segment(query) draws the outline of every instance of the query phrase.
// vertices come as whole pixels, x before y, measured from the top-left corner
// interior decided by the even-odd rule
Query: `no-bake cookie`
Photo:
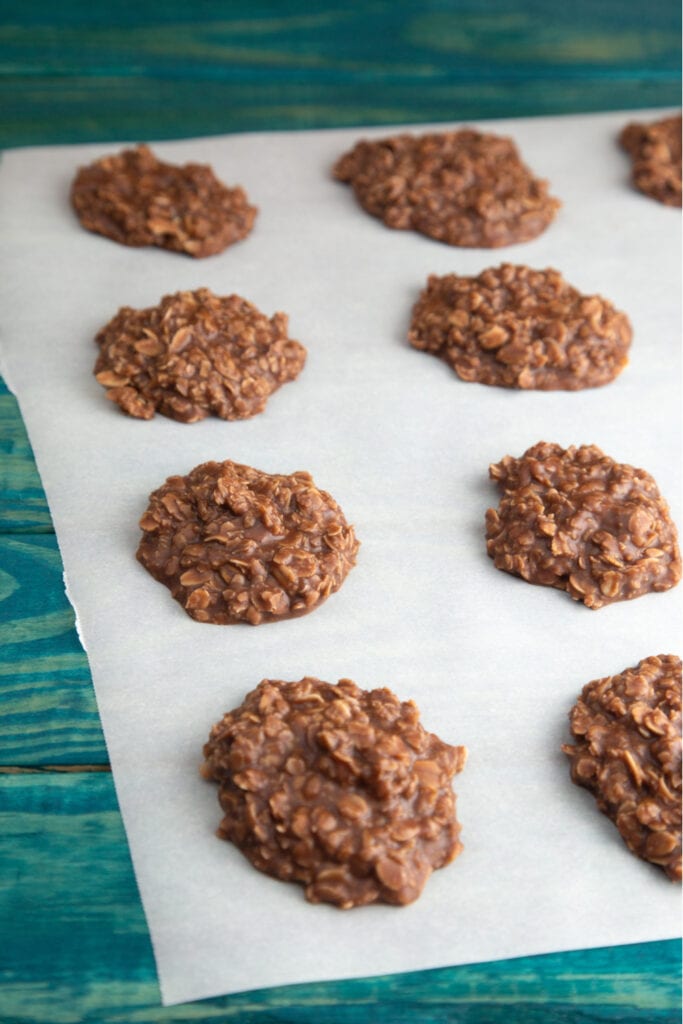
[[[71,189],[72,204],[83,227],[125,245],[137,247],[155,246],[196,257],[205,257],[222,252],[228,246],[246,237],[252,228],[258,209],[250,205],[243,187],[228,187],[218,180],[210,166],[191,163],[182,166],[166,163],[158,159],[145,144],[108,156],[78,170]]]
[[[271,474],[229,461],[200,464],[186,476],[172,476],[152,494],[140,524],[143,534],[136,556],[157,581],[163,583],[191,617],[200,622],[222,624],[245,623],[256,625],[305,614],[320,605],[331,593],[337,591],[355,562],[359,544],[340,507],[328,493],[316,487],[309,473]]]
[[[620,144],[632,158],[632,181],[635,187],[652,198],[666,205],[681,207],[682,201],[682,119],[680,115],[665,118],[649,124],[631,123],[624,128],[619,137]]]
[[[526,266],[505,264],[495,269],[487,269],[475,277],[430,275],[427,286],[414,307],[408,338],[414,347],[443,358],[463,380],[504,387],[546,390],[575,390],[603,385],[614,379],[625,365],[633,331],[627,316],[599,295],[584,295],[567,283],[556,269],[534,270]]]
[[[674,587],[681,579],[681,560],[675,525],[653,478],[644,470],[616,462],[595,446],[565,448],[542,441],[517,458],[508,455],[489,469],[491,479],[497,483],[502,493],[498,509],[490,508],[486,514],[487,551],[497,567],[531,582],[564,590],[573,598],[592,609]]]
[[[362,690],[347,678],[334,685],[310,677],[295,682],[265,680],[214,727],[204,748],[203,775],[219,784],[219,798],[224,816],[217,835],[234,843],[256,868],[274,877],[303,884],[308,901],[331,903],[343,909],[379,902],[402,905],[417,899],[432,871],[451,862],[462,849],[451,778],[465,766],[466,748],[447,744],[424,729],[413,701],[401,702],[389,689]]]
[[[358,200],[365,210],[392,228],[413,230],[450,245],[468,247],[499,247],[533,239],[549,226],[561,203],[548,193],[548,182],[536,178],[522,160],[512,139],[467,129],[418,136],[404,134],[376,141],[361,141],[337,161],[333,171],[336,178],[351,185]]]
[[[575,742],[562,747],[571,760],[571,778],[594,793],[599,809],[615,823],[628,847],[634,854],[661,867],[672,880],[681,882],[681,659],[671,655],[645,658],[634,668],[588,683],[570,714],[571,731]]]
[[[157,412],[188,424],[212,415],[228,420],[248,418],[264,410],[269,395],[283,384],[296,379],[306,359],[306,348],[287,336],[288,318],[283,312],[269,318],[241,296],[217,297],[207,288],[166,295],[157,306],[140,310],[124,307],[95,337],[100,350],[94,370],[97,381],[107,389],[107,396],[131,416],[150,420]]]

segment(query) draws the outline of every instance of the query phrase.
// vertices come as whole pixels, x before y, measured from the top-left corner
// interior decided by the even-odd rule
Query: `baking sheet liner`
[[[285,983],[368,975],[675,936],[680,930],[679,891],[656,869],[634,858],[588,794],[572,785],[560,744],[567,739],[567,713],[583,684],[653,654],[678,651],[682,588],[592,612],[558,592],[531,586],[495,570],[484,549],[483,513],[498,500],[486,468],[507,453],[518,455],[538,440],[601,446],[609,455],[652,472],[680,524],[680,214],[630,189],[628,160],[614,142],[629,113],[487,122],[488,129],[514,136],[526,161],[564,202],[556,222],[534,242],[495,251],[453,249],[412,233],[390,231],[359,208],[349,188],[331,179],[330,167],[358,138],[393,133],[396,128],[234,136],[154,144],[163,160],[208,162],[227,184],[241,183],[260,210],[253,235],[220,255],[200,262],[154,249],[127,249],[81,229],[68,204],[69,186],[77,167],[119,147],[105,144],[5,152],[0,169],[1,280],[3,292],[2,369],[21,406],[46,491],[94,684],[165,1003]],[[465,852],[449,867],[433,874],[420,900],[407,908],[372,907],[346,912],[305,903],[301,889],[261,875],[230,845],[213,837],[220,817],[215,788],[200,778],[201,749],[212,724],[263,677],[297,679],[308,673],[332,682],[345,675],[365,687],[384,685],[419,704],[425,727],[470,750],[467,766],[455,782]],[[146,498],[165,478],[207,460],[228,458],[276,473],[305,469],[338,500],[362,542],[358,563],[339,592],[305,618],[255,628],[206,626],[192,621],[134,559]],[[523,393],[462,383],[446,365],[406,345],[410,311],[429,273],[474,273],[503,262],[557,267],[579,290],[602,293],[630,315],[635,332],[630,364],[615,384],[580,393]],[[205,421],[194,425],[128,419],[110,402],[92,376],[95,332],[123,305],[152,306],[166,293],[203,286],[243,295],[265,312],[287,311],[292,334],[309,349],[301,378],[273,395],[264,414],[244,422]]]

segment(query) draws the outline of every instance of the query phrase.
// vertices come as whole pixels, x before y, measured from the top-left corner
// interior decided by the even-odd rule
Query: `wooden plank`
[[[520,67],[528,78],[535,68],[570,69],[576,78],[591,68],[627,68],[634,74],[652,69],[675,70],[680,66],[680,6],[672,2],[625,4],[612,0],[573,0],[573,4],[556,6],[551,17],[539,17],[539,7],[514,0],[460,0],[457,7],[434,0],[403,0],[327,5],[312,9],[309,0],[291,0],[284,6],[258,0],[250,4],[208,2],[198,11],[179,0],[166,0],[162,8],[141,4],[118,5],[102,14],[76,0],[65,0],[57,7],[48,0],[35,0],[25,9],[16,7],[0,28],[0,46],[10,66],[18,72],[37,65],[47,76],[54,70],[65,76],[116,70],[121,75],[159,68],[177,78],[215,78],[218,72],[243,80],[266,69],[271,77],[288,72],[334,78],[378,72],[431,83],[436,75],[475,78]]]
[[[671,941],[527,958],[370,979],[284,987],[161,1009],[151,950],[110,775],[91,774],[49,776],[0,776],[0,941],[3,952],[0,970],[0,1016],[5,1024],[67,1024],[71,1022],[185,1022],[214,1020],[300,1024],[383,1022],[489,1022],[493,1024],[551,1024],[619,1020],[621,1024],[679,1022],[680,943]]]
[[[63,569],[46,501],[17,403],[0,379],[0,686],[2,690],[3,725],[0,735],[0,766],[27,766],[107,763],[107,755],[95,700],[88,663],[75,631],[73,611],[66,597],[63,582]]]
[[[0,532],[54,532],[46,500],[35,463],[30,443],[15,398],[9,392],[4,381],[0,378]]]
[[[36,0],[13,11],[0,27],[0,54],[6,71],[0,79],[0,146],[99,139],[152,139],[245,130],[327,127],[333,125],[458,120],[678,104],[680,100],[680,5],[672,0],[647,5],[585,0],[554,7],[550,18],[534,4],[521,5],[514,0],[461,0],[456,9],[437,0],[401,0],[311,8],[311,3],[291,0],[286,5],[203,3],[201,11],[176,0],[151,8],[143,3],[118,5],[102,14],[76,0],[58,4]]]
[[[374,85],[372,75],[353,83],[301,83],[254,82],[246,93],[241,82],[201,80],[170,81],[161,76],[120,77],[105,74],[71,79],[67,83],[57,77],[45,77],[36,82],[16,76],[0,80],[0,106],[4,114],[0,126],[0,147],[85,142],[100,140],[132,142],[211,135],[242,131],[299,130],[343,126],[455,121],[472,122],[482,119],[670,106],[680,103],[680,87],[676,76],[665,73],[609,79],[598,75],[567,81],[551,72],[526,81],[513,74],[493,81],[433,83],[426,92],[411,81]]]
[[[107,763],[107,755],[97,710],[88,663],[75,631],[73,611],[64,592],[61,560],[54,534],[0,534],[0,686],[2,690],[2,729],[0,733],[0,765],[30,765],[82,763]]]

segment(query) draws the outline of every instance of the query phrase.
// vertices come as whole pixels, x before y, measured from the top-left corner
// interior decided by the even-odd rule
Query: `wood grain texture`
[[[582,1024],[680,1021],[680,944],[675,941],[557,954],[381,978],[277,988],[161,1010],[152,954],[115,796],[89,672],[62,584],[62,567],[45,498],[16,403],[0,380],[0,1019],[3,1024],[236,1021],[240,1024],[452,1024]],[[680,103],[680,4],[675,0],[625,4],[620,0],[576,0],[570,5],[546,5],[537,0],[369,0],[366,4],[222,0],[97,3],[0,0],[0,146],[173,137],[240,131],[453,120],[671,105]]]
[[[0,732],[0,767],[108,763],[87,658],[76,635],[73,611],[64,592],[62,564],[46,500],[17,403],[0,378],[0,691],[2,703],[2,728]]]
[[[8,2],[0,27],[0,146],[99,139],[153,139],[246,130],[310,128],[344,125],[470,119],[678,104],[680,98],[680,7],[669,0],[645,4],[581,0],[563,6],[500,0],[447,2],[443,0],[327,4],[316,7],[307,2],[270,3],[202,2],[198,7],[172,0],[162,5],[120,3],[104,9],[75,0],[55,4],[37,0],[23,7]]]
[[[673,1022],[677,1014],[679,942],[673,941],[526,958],[379,978],[277,988],[162,1009],[154,975],[152,954],[110,775],[86,774],[79,776],[0,776],[0,833],[4,850],[4,869],[0,878],[0,920],[13,922],[12,941],[2,947],[0,1018],[6,1024],[53,1024],[57,1022],[175,1022],[226,1021],[307,1024],[372,1021],[399,1024],[410,1022],[467,1022],[563,1024],[570,1021]]]
[[[15,399],[8,391],[4,381],[0,377],[0,532],[34,532],[51,533],[53,529],[47,504],[24,425]]]
[[[26,765],[88,763],[106,763],[107,755],[97,711],[88,663],[75,631],[73,611],[64,592],[61,560],[54,534],[0,534],[0,692],[2,696],[2,728],[0,732],[0,765]]]

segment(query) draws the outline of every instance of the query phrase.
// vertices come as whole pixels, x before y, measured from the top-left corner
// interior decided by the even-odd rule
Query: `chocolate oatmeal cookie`
[[[241,296],[217,297],[207,288],[166,295],[157,306],[141,310],[124,307],[95,337],[100,349],[94,371],[97,381],[107,389],[107,397],[133,418],[151,419],[157,412],[188,424],[212,415],[228,420],[245,419],[263,411],[269,396],[284,383],[296,379],[307,357],[305,348],[287,336],[288,318],[283,312],[268,318]]]
[[[333,685],[311,677],[293,683],[264,679],[239,707],[225,715],[214,727],[204,748],[204,776],[219,784],[219,799],[224,815],[217,835],[234,843],[256,868],[274,877],[303,884],[306,898],[312,903],[329,902],[343,909],[379,902],[404,905],[417,899],[432,871],[452,861],[462,849],[451,780],[465,766],[466,748],[447,744],[423,729],[414,702],[402,702],[386,688],[364,691],[346,678]]]
[[[561,203],[548,194],[548,182],[535,178],[522,160],[512,139],[465,129],[420,136],[404,134],[374,142],[362,141],[339,159],[334,168],[335,178],[350,184],[363,208],[392,228],[413,230],[450,245],[466,247],[499,247],[533,239],[548,227]]]
[[[502,492],[499,507],[486,512],[487,550],[496,567],[531,582],[566,590],[571,597],[592,609],[674,587],[681,579],[681,561],[675,525],[653,478],[646,471],[615,462],[595,446],[571,447],[564,451],[559,445],[540,442],[519,458],[507,456],[488,470]]]
[[[632,181],[635,187],[652,198],[666,205],[681,207],[682,201],[682,119],[680,114],[648,124],[631,123],[622,130],[619,139],[621,145],[632,157]]]
[[[443,358],[463,380],[504,387],[545,390],[575,390],[603,385],[614,379],[626,364],[632,333],[628,317],[599,295],[582,295],[555,270],[540,271],[505,263],[496,269],[487,269],[476,277],[431,275],[413,311],[408,337],[412,346]]]
[[[145,144],[100,159],[78,171],[71,189],[72,204],[84,228],[126,245],[135,247],[155,246],[196,257],[205,257],[222,252],[228,246],[246,237],[252,228],[258,210],[249,204],[244,190],[240,187],[228,188],[217,179],[209,166],[191,163],[181,166],[160,162]]]
[[[309,473],[269,474],[231,461],[202,463],[185,476],[172,476],[153,493],[140,523],[143,534],[136,556],[154,578],[169,588],[173,596],[194,620],[222,625],[243,622],[253,625],[306,614],[338,590],[355,562],[359,544],[340,507],[329,494],[316,487]]]
[[[645,658],[636,667],[587,684],[570,714],[571,731],[576,743],[562,745],[571,762],[571,776],[574,782],[593,792],[599,809],[615,823],[628,847],[636,855],[661,867],[673,881],[681,882],[681,659],[671,655]]]

